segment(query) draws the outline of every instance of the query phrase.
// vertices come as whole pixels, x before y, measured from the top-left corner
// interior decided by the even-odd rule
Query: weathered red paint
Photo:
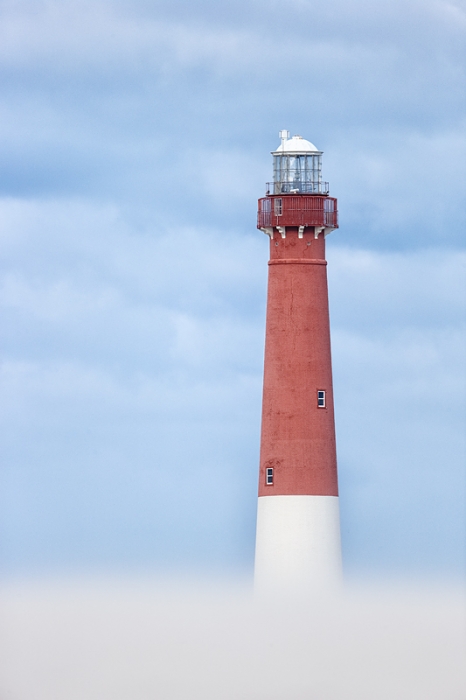
[[[322,232],[315,239],[314,228],[305,229],[302,238],[298,238],[298,228],[287,227],[284,239],[274,227],[270,248],[261,442],[259,496],[280,495],[338,495],[329,320],[325,246],[325,238]],[[317,390],[325,390],[326,408],[317,407]],[[269,466],[274,468],[274,485],[266,485],[266,470]]]

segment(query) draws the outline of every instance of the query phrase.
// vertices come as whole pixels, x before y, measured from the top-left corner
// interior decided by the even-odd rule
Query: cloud
[[[381,332],[385,336],[407,326],[412,329],[429,327],[436,331],[442,326],[448,328],[461,322],[465,300],[462,280],[466,264],[465,252],[461,249],[426,248],[416,251],[381,252],[369,249],[355,249],[339,244],[342,236],[337,230],[328,241],[327,255],[329,262],[330,297],[338,300],[338,305],[331,309],[333,322],[340,328],[350,331],[368,329],[372,332]],[[364,314],[359,313],[364,306]]]
[[[414,247],[439,241],[459,242],[464,215],[457,183],[462,177],[464,157],[462,86],[464,80],[462,52],[464,24],[461,6],[445,2],[411,3],[330,3],[323,7],[307,2],[290,2],[285,13],[277,3],[234,3],[220,10],[210,3],[187,4],[94,2],[66,3],[8,3],[3,6],[0,64],[4,81],[0,143],[4,165],[0,186],[2,193],[16,197],[86,197],[127,206],[133,216],[180,224],[217,226],[219,221],[244,229],[254,220],[254,193],[260,194],[270,174],[269,152],[275,145],[278,124],[304,133],[325,150],[325,175],[341,200],[342,221],[357,244]]]
[[[364,513],[357,524],[353,516],[349,516],[346,543],[348,562],[360,547],[360,536],[365,533],[364,558],[377,566],[381,563],[380,542],[383,537],[385,553],[390,549],[392,565],[406,570],[424,565],[428,571],[435,568],[434,559],[430,559],[428,541],[444,540],[445,545],[439,555],[446,570],[464,567],[462,536],[453,544],[463,525],[465,509],[463,464],[466,452],[462,423],[465,409],[466,381],[464,370],[464,305],[463,280],[466,260],[462,251],[426,250],[414,253],[380,253],[332,247],[329,251],[329,268],[334,366],[341,491],[344,511]],[[380,508],[376,492],[383,495],[385,507]],[[383,535],[388,519],[390,523],[390,537]]]

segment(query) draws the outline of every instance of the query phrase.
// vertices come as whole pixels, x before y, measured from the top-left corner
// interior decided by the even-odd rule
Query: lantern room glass
[[[274,183],[274,194],[285,193],[302,193],[309,194],[322,192],[322,162],[320,153],[315,153],[297,154],[285,152],[273,155]]]

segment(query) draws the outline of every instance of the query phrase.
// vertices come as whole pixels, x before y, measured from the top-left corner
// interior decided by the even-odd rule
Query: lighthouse
[[[266,196],[259,199],[257,227],[269,237],[268,287],[257,523],[255,563],[255,587],[257,592],[294,591],[305,593],[312,589],[333,589],[341,578],[341,554],[334,414],[325,239],[338,225],[336,199],[329,196],[329,185],[322,180],[322,153],[307,139],[280,131],[280,146],[273,153],[273,182],[267,183]]]

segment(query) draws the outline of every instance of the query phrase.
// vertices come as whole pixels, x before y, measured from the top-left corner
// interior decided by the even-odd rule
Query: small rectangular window
[[[325,408],[325,391],[323,390],[318,390],[317,393],[317,406],[321,408]]]
[[[266,471],[266,485],[273,485],[273,468],[267,468]]]
[[[282,215],[282,199],[281,197],[279,198],[275,198],[274,201],[274,213],[277,217]]]

